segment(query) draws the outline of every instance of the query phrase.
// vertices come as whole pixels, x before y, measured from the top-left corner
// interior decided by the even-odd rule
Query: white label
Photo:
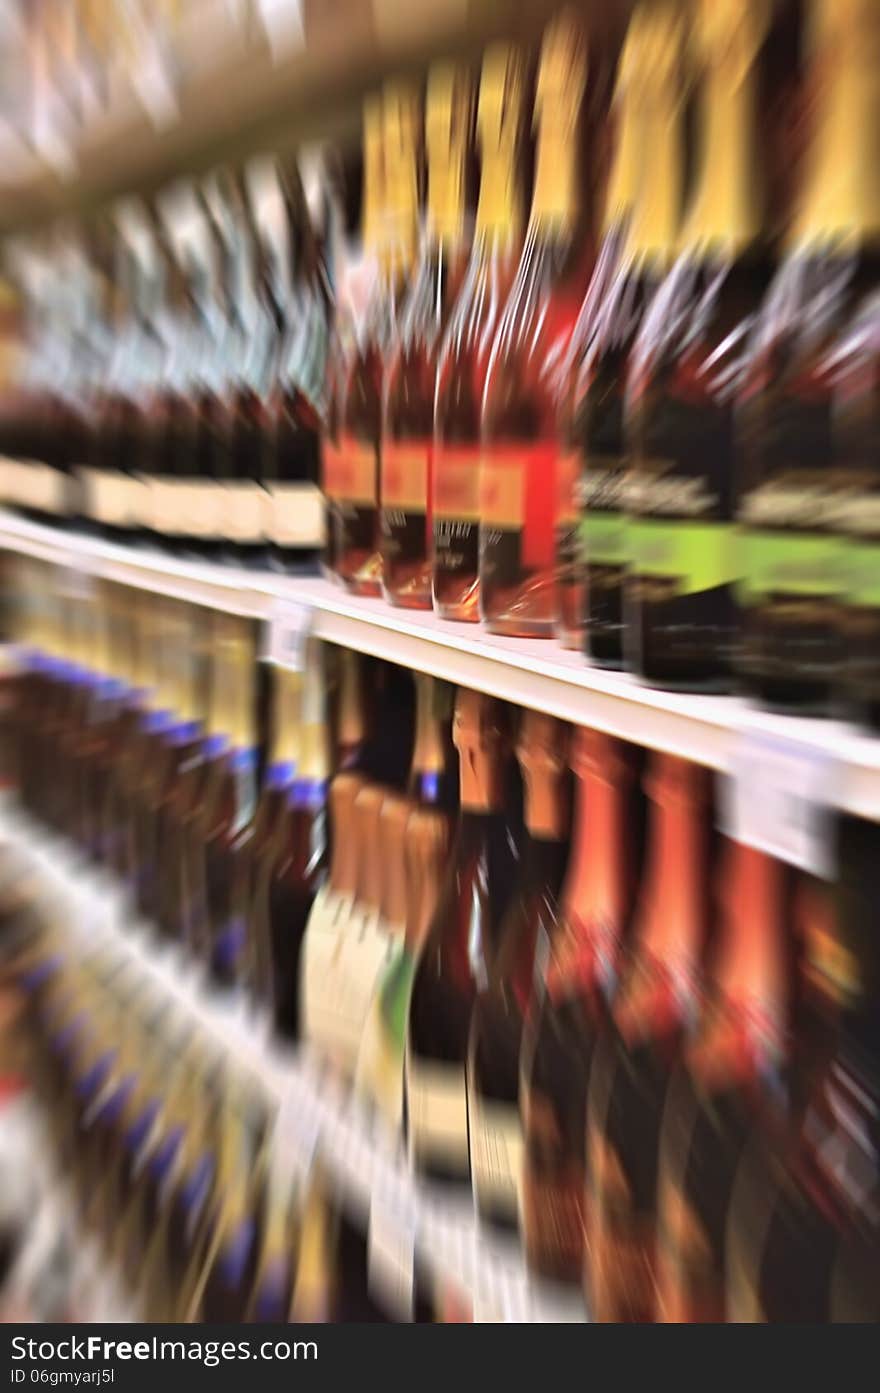
[[[268,628],[266,655],[269,661],[296,672],[304,672],[307,667],[306,654],[314,616],[314,609],[310,604],[294,601],[279,600],[274,607]]]
[[[323,495],[316,484],[304,482],[294,483],[270,484],[269,534],[278,546],[295,546],[315,548],[323,546],[325,538],[325,507]]]
[[[131,482],[127,477],[116,472],[99,470],[92,468],[83,468],[79,471],[84,484],[86,516],[106,525],[125,526],[130,523],[129,508],[133,491],[128,487]]]
[[[220,485],[214,481],[198,480],[181,480],[178,484],[178,501],[183,521],[182,529],[188,537],[209,539],[222,536],[222,524],[224,496]]]
[[[369,1289],[379,1303],[400,1320],[412,1320],[414,1300],[415,1215],[413,1206],[393,1207],[384,1201],[374,1199],[370,1208],[367,1259]]]
[[[67,513],[67,491],[68,475],[40,462],[8,460],[6,464],[4,484],[9,501],[35,510],[56,514]]]
[[[311,922],[306,936],[303,1009],[304,1035],[348,1075],[354,1074],[364,1026],[378,975],[387,957],[389,940],[379,929],[376,915],[365,916],[356,906],[352,912],[339,915],[341,922],[329,930],[319,928],[310,944]]]
[[[268,507],[268,496],[260,485],[252,481],[239,482],[223,484],[222,524],[224,537],[232,541],[245,543],[263,541],[267,535]]]
[[[488,1210],[505,1216],[515,1223],[519,1222],[524,1147],[521,1123],[518,1108],[509,1104],[486,1103],[472,1086],[468,1092],[469,1104],[470,1153],[474,1191],[478,1200]]]
[[[822,877],[830,874],[831,841],[828,814],[833,802],[834,763],[829,755],[798,740],[757,731],[746,732],[734,753],[730,775],[725,781],[724,810],[727,836]]]
[[[467,1096],[464,1065],[424,1063],[416,1059],[407,1044],[405,1076],[408,1120],[408,1144],[411,1165],[420,1161],[435,1162],[467,1175],[469,1170]]]
[[[179,506],[177,481],[152,477],[148,482],[149,492],[148,512],[152,529],[164,535],[182,535],[182,520]]]
[[[397,978],[405,951],[403,944],[398,944],[380,973],[364,1026],[358,1057],[356,1075],[356,1091],[369,1099],[381,1114],[389,1129],[396,1135],[400,1133],[402,1122],[403,1086],[403,1042],[395,1036],[386,1019],[383,1007],[383,996],[387,980]]]

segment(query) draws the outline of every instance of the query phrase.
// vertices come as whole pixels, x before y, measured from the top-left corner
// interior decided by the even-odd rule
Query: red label
[[[532,447],[491,446],[481,452],[479,493],[481,521],[505,531],[521,531],[522,564],[529,569],[551,568],[554,562],[556,528],[559,506],[557,476],[560,452],[556,442]]]

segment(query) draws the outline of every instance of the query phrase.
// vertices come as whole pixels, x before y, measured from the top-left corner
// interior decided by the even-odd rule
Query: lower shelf
[[[267,1021],[240,998],[210,989],[202,973],[177,948],[158,946],[145,925],[133,923],[117,885],[84,864],[68,846],[27,821],[7,799],[0,804],[0,841],[20,853],[33,867],[46,891],[64,911],[58,915],[72,956],[103,948],[129,961],[216,1050],[228,1053],[250,1084],[276,1108],[275,1145],[293,1149],[295,1165],[307,1171],[317,1159],[333,1183],[353,1221],[365,1228],[381,1217],[386,1246],[414,1259],[419,1269],[441,1286],[454,1288],[473,1309],[476,1322],[579,1322],[588,1319],[580,1294],[556,1291],[532,1277],[514,1240],[507,1242],[483,1228],[469,1203],[456,1204],[416,1183],[402,1156],[400,1144],[338,1079],[307,1051],[283,1051],[271,1040]]]

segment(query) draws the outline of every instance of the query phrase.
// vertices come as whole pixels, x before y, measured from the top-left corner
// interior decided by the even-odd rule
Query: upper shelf
[[[849,811],[880,822],[880,741],[840,722],[778,716],[757,710],[741,699],[668,692],[646,687],[630,676],[591,668],[580,654],[565,651],[552,641],[501,638],[486,634],[479,626],[442,621],[432,614],[394,609],[381,601],[351,596],[325,579],[288,577],[231,566],[181,560],[155,552],[111,544],[88,536],[34,524],[0,510],[0,547],[77,569],[88,574],[206,606],[269,621],[282,612],[286,603],[306,607],[309,631],[317,637],[606,732],[651,748],[669,751],[723,772],[733,769],[747,737],[815,761],[829,761],[821,782],[825,800]]]
[[[265,41],[243,53],[240,41],[223,43],[211,35],[196,36],[200,45],[217,50],[177,97],[177,109],[158,122],[133,100],[95,120],[76,146],[70,171],[53,168],[37,157],[15,161],[13,172],[0,171],[0,236],[67,214],[81,214],[111,199],[130,193],[148,194],[177,177],[202,175],[217,165],[290,144],[357,131],[363,95],[389,77],[419,72],[436,56],[475,53],[490,39],[501,36],[529,40],[561,0],[434,0],[429,4],[406,4],[399,0],[304,0],[300,7],[302,34],[274,53]],[[622,9],[623,0],[597,7],[603,18]]]

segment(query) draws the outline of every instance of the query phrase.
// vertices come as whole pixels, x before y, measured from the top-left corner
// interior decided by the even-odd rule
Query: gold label
[[[493,453],[482,457],[480,461],[479,482],[479,511],[481,522],[507,529],[517,528],[521,525],[524,515],[524,467],[522,462],[505,456],[499,457]]]
[[[344,436],[339,448],[325,445],[323,467],[324,489],[328,497],[334,500],[362,506],[375,506],[377,499],[377,452],[373,445],[365,444],[350,436]]]

